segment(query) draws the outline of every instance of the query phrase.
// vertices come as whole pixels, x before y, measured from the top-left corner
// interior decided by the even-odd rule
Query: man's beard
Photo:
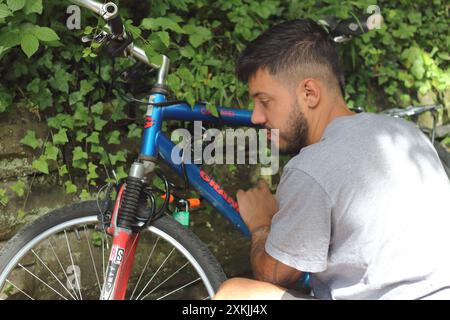
[[[304,115],[300,109],[297,99],[296,99],[292,106],[286,126],[287,130],[282,132],[281,128],[279,133],[280,137],[286,144],[284,147],[280,147],[279,150],[280,154],[290,155],[294,155],[298,154],[303,147],[307,146],[307,142],[309,127]]]

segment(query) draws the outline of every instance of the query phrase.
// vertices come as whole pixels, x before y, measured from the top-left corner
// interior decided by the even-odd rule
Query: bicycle
[[[125,181],[116,185],[107,184],[105,199],[85,202],[56,210],[36,220],[17,233],[0,252],[0,298],[89,299],[162,299],[166,298],[185,299],[207,299],[212,297],[226,277],[221,266],[205,244],[198,239],[194,233],[165,213],[170,202],[185,207],[184,214],[196,203],[176,196],[176,188],[156,167],[158,160],[163,161],[216,210],[230,221],[232,225],[248,237],[249,231],[240,216],[238,206],[234,199],[226,193],[219,183],[194,163],[174,163],[171,154],[175,145],[161,130],[161,122],[170,120],[199,121],[215,125],[222,124],[238,127],[255,127],[251,121],[251,111],[217,106],[218,117],[213,116],[200,102],[192,107],[182,101],[168,101],[166,81],[170,61],[164,55],[160,66],[150,63],[143,50],[133,44],[132,39],[125,31],[116,5],[112,3],[103,4],[90,0],[71,1],[83,6],[102,16],[108,23],[109,31],[103,31],[93,39],[108,47],[113,54],[123,53],[158,70],[157,81],[148,99],[139,157],[132,165]],[[150,185],[153,177],[159,177],[164,183],[163,190]],[[337,29],[339,42],[356,34]],[[157,203],[161,193],[164,201],[158,210]],[[115,189],[118,194],[112,202],[109,196]],[[348,22],[342,22],[341,26],[348,28]],[[55,243],[64,243],[59,249]]]

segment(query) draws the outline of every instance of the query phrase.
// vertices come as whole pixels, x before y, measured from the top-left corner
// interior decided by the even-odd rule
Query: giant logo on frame
[[[220,185],[216,182],[202,169],[200,169],[200,174],[201,178],[211,186],[212,186],[217,193],[238,212],[239,212],[239,210],[238,203],[222,189]]]

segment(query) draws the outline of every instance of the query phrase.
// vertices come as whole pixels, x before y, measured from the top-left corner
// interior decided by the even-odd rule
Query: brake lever
[[[88,36],[83,36],[80,40],[84,43],[94,42],[98,44],[97,50],[99,50],[104,48],[107,53],[113,57],[117,57],[122,55],[125,56],[126,50],[129,45],[132,44],[134,39],[130,33],[127,33],[127,35],[124,39],[120,40],[115,39],[107,32],[103,30],[92,38]]]
[[[108,33],[104,31],[101,32],[93,37],[85,36],[82,37],[81,40],[84,43],[95,42],[100,44],[101,45],[104,41],[108,39]]]

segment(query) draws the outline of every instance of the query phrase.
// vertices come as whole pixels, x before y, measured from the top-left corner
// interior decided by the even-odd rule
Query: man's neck
[[[350,116],[355,114],[355,112],[352,112],[345,103],[342,99],[339,104],[334,104],[318,109],[322,112],[314,117],[310,124],[308,141],[308,145],[316,143],[321,139],[326,128],[333,120],[339,117],[344,116]]]

